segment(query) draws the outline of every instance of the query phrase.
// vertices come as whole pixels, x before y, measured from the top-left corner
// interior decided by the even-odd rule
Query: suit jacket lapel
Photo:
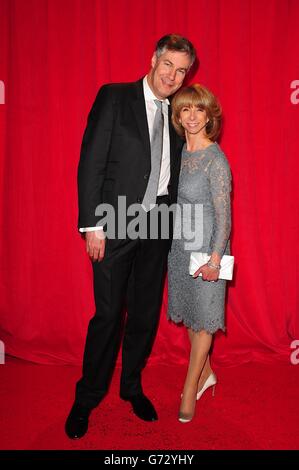
[[[147,118],[145,102],[143,90],[143,79],[136,82],[136,99],[131,101],[131,105],[135,118],[136,124],[140,134],[141,139],[145,148],[146,153],[149,159],[151,158],[151,154],[150,139]],[[173,126],[171,123],[171,106],[168,106],[169,129],[170,151],[170,161],[171,177],[178,164],[180,164],[178,152],[178,141],[179,139]]]
[[[137,127],[140,133],[141,139],[145,147],[145,150],[150,159],[151,156],[150,139],[147,118],[145,102],[143,91],[143,78],[136,83],[136,99],[131,102],[131,106],[135,117]]]

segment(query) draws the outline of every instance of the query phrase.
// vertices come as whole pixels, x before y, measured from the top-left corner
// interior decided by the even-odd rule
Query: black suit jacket
[[[88,117],[87,126],[85,130],[82,143],[78,174],[79,218],[78,228],[100,225],[100,217],[95,216],[95,209],[99,204],[108,203],[112,205],[117,213],[118,196],[126,196],[128,205],[142,202],[146,189],[151,168],[150,141],[143,88],[143,79],[133,83],[103,85],[99,91]],[[171,203],[176,202],[178,180],[180,168],[182,141],[176,134],[170,120],[171,112],[169,108],[170,166],[170,181],[168,187]]]

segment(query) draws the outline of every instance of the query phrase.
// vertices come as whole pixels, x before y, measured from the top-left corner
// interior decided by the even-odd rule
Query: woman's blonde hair
[[[207,137],[212,140],[216,140],[220,134],[222,119],[222,112],[221,107],[216,97],[212,93],[212,92],[205,87],[199,84],[195,84],[188,86],[181,89],[177,92],[171,102],[172,110],[172,122],[177,132],[181,137],[185,137],[185,132],[179,120],[180,118],[180,113],[183,107],[189,107],[194,106],[199,107],[205,110],[209,121],[207,124],[205,129]]]

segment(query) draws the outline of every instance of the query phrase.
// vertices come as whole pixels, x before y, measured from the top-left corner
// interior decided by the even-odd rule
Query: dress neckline
[[[193,151],[188,151],[186,147],[186,143],[184,143],[183,151],[188,154],[191,155],[192,155],[203,152],[207,150],[216,145],[217,147],[217,142],[215,142],[202,149],[200,149]]]

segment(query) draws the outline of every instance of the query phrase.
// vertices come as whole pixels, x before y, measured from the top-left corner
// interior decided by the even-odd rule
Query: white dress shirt
[[[169,99],[162,100],[162,108],[164,119],[163,142],[163,148],[162,155],[161,168],[157,196],[168,195],[168,189],[167,189],[170,177],[170,152],[169,129],[169,120],[168,113]],[[151,140],[154,121],[156,110],[157,112],[157,107],[154,101],[157,99],[150,87],[147,80],[147,75],[143,80],[143,86],[146,108],[147,117],[148,125],[149,129],[150,139]]]
[[[168,189],[167,189],[170,177],[170,151],[169,128],[169,118],[168,113],[169,99],[162,100],[162,108],[164,119],[163,142],[163,146],[160,175],[157,196],[168,195]],[[157,99],[150,87],[148,83],[147,76],[145,76],[143,80],[143,88],[145,100],[147,119],[149,131],[149,136],[151,140],[155,114],[157,110],[157,107],[154,101]],[[100,225],[95,227],[88,227],[79,229],[80,232],[85,232],[99,230],[103,229]]]

